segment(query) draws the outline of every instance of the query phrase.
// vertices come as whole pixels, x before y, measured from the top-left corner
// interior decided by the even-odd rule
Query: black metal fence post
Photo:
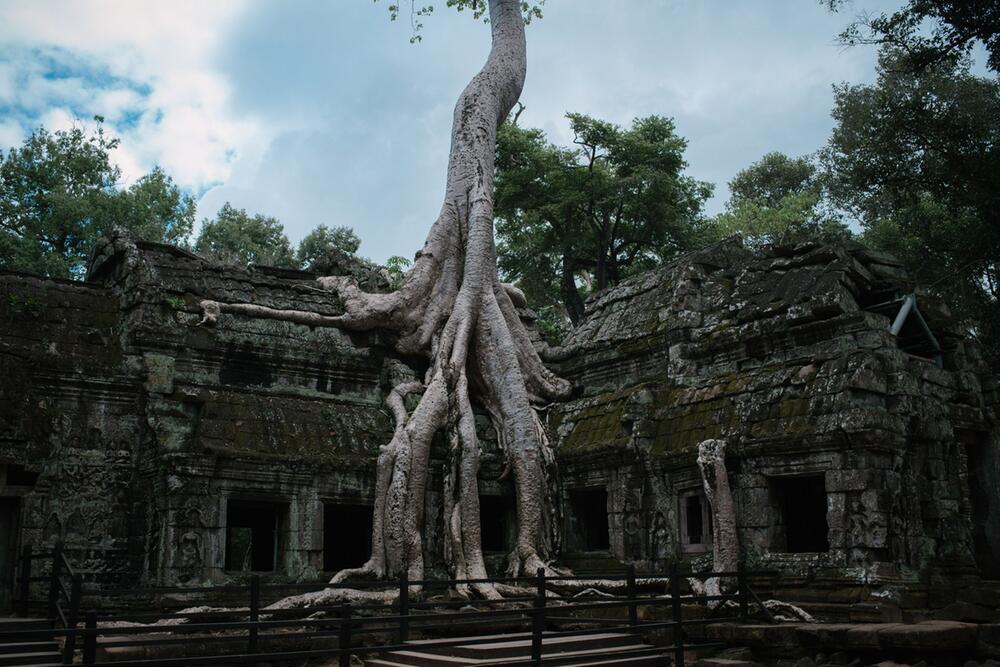
[[[537,586],[533,617],[532,638],[531,652],[532,666],[541,667],[542,644],[542,640],[545,627],[545,616],[546,594],[545,573],[543,568],[537,569]]]
[[[746,578],[745,562],[741,559],[738,564],[737,576],[739,612],[741,621],[746,622],[749,616],[748,603],[748,586]]]
[[[351,611],[349,603],[343,603],[341,607],[340,618],[339,645],[340,652],[339,657],[339,667],[351,667]]]
[[[76,629],[82,593],[82,577],[79,573],[72,576],[70,607],[67,619],[67,629],[71,631],[66,637],[63,655],[63,664],[72,665],[74,658],[77,638],[76,633]]]
[[[53,554],[50,578],[50,585],[48,599],[48,605],[47,616],[54,629],[57,617],[57,610],[56,606],[58,599],[60,582],[59,579],[61,570],[63,545],[61,541],[57,541],[53,547]]]
[[[32,545],[28,544],[23,546],[20,573],[20,613],[22,617],[26,617],[29,612],[29,605],[31,574],[32,552]]]
[[[86,634],[84,635],[82,660],[83,664],[94,664],[96,661],[96,654],[97,636],[96,632],[97,626],[97,614],[96,610],[91,610],[86,613],[85,622]]]
[[[626,594],[629,599],[629,604],[628,609],[630,629],[635,630],[638,625],[638,612],[636,600],[636,587],[635,564],[630,562],[627,567],[627,585]]]
[[[398,598],[399,610],[399,624],[398,631],[400,644],[407,642],[409,639],[409,585],[407,572],[405,570],[400,574]]]
[[[677,566],[675,564],[671,566],[670,575],[671,604],[672,608],[674,640],[674,667],[684,667],[684,634],[682,626],[682,616],[680,580]]]
[[[250,597],[250,614],[249,618],[250,622],[248,640],[248,652],[254,654],[258,652],[258,627],[260,603],[260,578],[258,574],[252,574],[250,578],[250,585],[249,589]]]

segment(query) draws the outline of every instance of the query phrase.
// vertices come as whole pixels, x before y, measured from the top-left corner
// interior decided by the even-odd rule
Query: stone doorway
[[[336,572],[342,569],[360,567],[371,557],[371,541],[373,529],[373,509],[371,505],[327,503],[324,505],[323,568],[325,572]]]
[[[14,584],[14,575],[17,559],[17,542],[19,510],[19,499],[15,497],[0,497],[0,614],[5,614],[12,611]]]
[[[570,552],[583,552],[608,551],[610,547],[608,512],[608,495],[605,487],[591,487],[593,488],[569,489],[568,494],[568,508],[567,517],[570,529],[567,533],[567,544]]]
[[[1000,579],[1000,494],[997,490],[996,481],[1000,468],[1000,457],[987,439],[983,438],[967,447],[969,495],[974,554],[977,564],[985,577],[993,579]]]

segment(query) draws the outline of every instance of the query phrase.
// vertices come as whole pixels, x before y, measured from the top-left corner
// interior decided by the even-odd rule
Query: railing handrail
[[[61,541],[48,552],[33,553],[29,545],[21,556],[22,592],[34,581],[49,579],[50,630],[16,631],[19,637],[64,636],[63,662],[71,665],[82,640],[83,664],[95,664],[97,637],[111,635],[134,638],[116,640],[113,645],[179,643],[178,638],[151,637],[158,633],[230,631],[204,640],[226,642],[246,641],[246,656],[227,654],[224,660],[199,656],[196,660],[205,664],[235,660],[248,662],[338,655],[342,666],[349,664],[350,655],[366,655],[414,647],[407,643],[411,626],[425,634],[447,630],[457,622],[471,627],[505,618],[516,626],[530,628],[532,665],[544,665],[542,638],[604,632],[611,630],[637,631],[673,628],[675,664],[683,666],[686,626],[748,618],[751,598],[763,608],[763,604],[747,583],[747,577],[774,574],[769,570],[749,571],[741,564],[736,571],[698,572],[672,567],[668,572],[639,574],[630,563],[624,575],[547,575],[541,570],[534,576],[469,579],[378,580],[332,584],[323,581],[292,584],[262,584],[258,574],[251,574],[247,584],[198,588],[164,587],[121,590],[152,598],[176,595],[199,596],[222,592],[249,594],[249,607],[201,612],[170,611],[130,613],[126,610],[99,615],[95,609],[86,613],[84,627],[79,627],[83,597],[106,598],[120,591],[98,590],[84,595],[81,576],[66,556]],[[341,603],[296,610],[268,610],[260,601],[262,591],[338,589],[342,588],[396,589],[397,596],[384,602]],[[495,600],[409,600],[411,587],[420,587],[425,591],[479,583],[520,584],[527,590],[533,587],[535,595]],[[338,649],[260,653],[259,640],[274,637],[331,637],[338,636]],[[736,603],[740,610],[737,616],[683,620],[682,606],[723,601]],[[614,594],[550,598],[549,587],[559,591],[572,582],[582,585],[592,582],[611,582]],[[735,590],[714,595],[680,591],[686,579],[708,580],[712,578],[735,579]],[[421,648],[439,648],[480,643],[474,636],[420,641]],[[180,620],[183,624],[99,627],[101,622],[141,619]],[[357,632],[397,639],[398,644],[352,646],[352,636]],[[638,606],[670,607],[671,620],[639,620]],[[625,619],[572,617],[575,612],[627,608]],[[52,558],[52,570],[47,577],[31,577],[31,561],[46,557]],[[594,626],[570,631],[546,629],[548,621],[564,622],[569,618]],[[149,665],[182,664],[185,659],[152,659],[140,661]],[[319,611],[337,616],[323,619],[295,617]],[[436,612],[431,609],[460,606],[474,609]],[[0,639],[12,636],[15,631],[0,631]],[[273,632],[298,626],[301,632]],[[27,598],[22,599],[23,609],[27,608]]]

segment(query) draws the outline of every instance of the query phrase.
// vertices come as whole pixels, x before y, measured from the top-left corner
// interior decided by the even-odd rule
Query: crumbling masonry
[[[800,245],[752,252],[731,241],[678,259],[591,298],[588,318],[550,358],[553,369],[577,388],[573,399],[551,406],[547,415],[557,454],[563,531],[560,561],[582,572],[619,571],[625,561],[651,571],[684,559],[709,568],[713,522],[696,462],[699,443],[721,438],[736,511],[738,536],[747,565],[781,573],[769,585],[780,594],[823,601],[891,600],[901,606],[944,605],[955,587],[981,576],[1000,578],[1000,439],[997,382],[943,304],[921,294],[895,336],[889,329],[913,286],[896,261],[855,246]],[[216,265],[177,248],[113,238],[97,246],[86,283],[0,272],[0,529],[0,608],[9,603],[13,555],[22,545],[64,541],[69,556],[96,585],[217,584],[250,570],[288,579],[310,579],[366,560],[377,449],[391,438],[392,422],[382,404],[389,386],[422,371],[416,360],[395,357],[382,332],[364,334],[224,313],[214,328],[198,327],[202,299],[338,314],[340,305],[308,273],[260,267],[243,270]],[[490,567],[500,571],[516,530],[510,481],[500,481],[502,462],[484,418],[481,422],[483,545]],[[424,562],[443,573],[441,441],[432,453]]]

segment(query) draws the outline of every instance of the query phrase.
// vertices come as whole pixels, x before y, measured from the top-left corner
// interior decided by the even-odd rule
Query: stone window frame
[[[703,488],[698,486],[679,489],[677,494],[678,512],[678,538],[681,554],[700,554],[710,552],[713,546],[712,514],[709,502]],[[688,523],[687,508],[687,500],[691,497],[699,497],[702,513],[702,533],[700,543],[694,543],[690,541],[691,537],[687,532]]]
[[[289,498],[255,494],[233,493],[222,497],[222,519],[221,523],[222,531],[221,570],[228,575],[247,573],[267,575],[278,575],[285,572],[285,557],[290,545],[289,517],[293,500]],[[226,567],[229,562],[229,554],[230,506],[232,502],[252,504],[266,504],[274,506],[276,518],[274,537],[274,561],[272,570],[248,570],[230,569]]]

